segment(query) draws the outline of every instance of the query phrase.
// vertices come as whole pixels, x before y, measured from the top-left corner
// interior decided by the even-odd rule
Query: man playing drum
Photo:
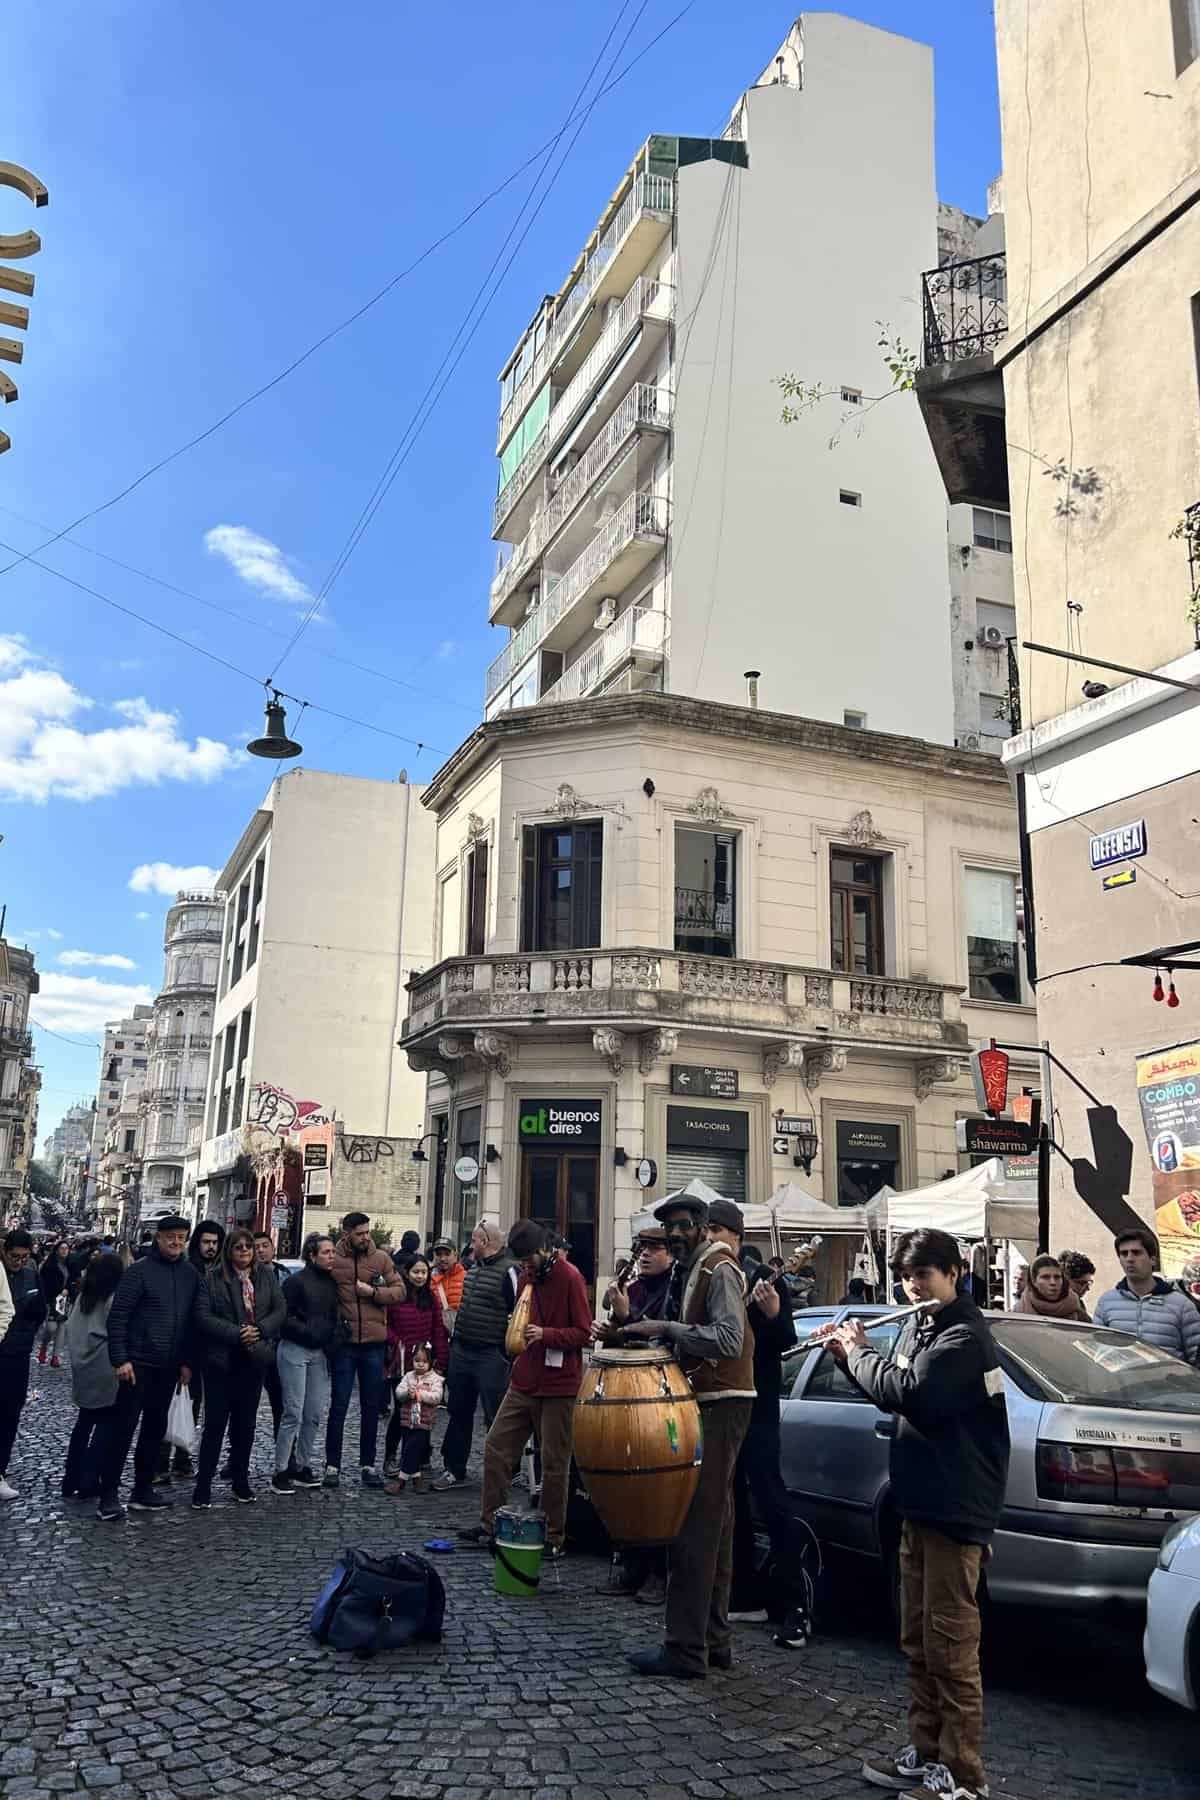
[[[732,1666],[732,1636],[727,1615],[732,1563],[734,1470],[749,1423],[755,1391],[753,1376],[753,1335],[746,1317],[745,1280],[735,1254],[727,1244],[706,1240],[706,1203],[682,1191],[668,1196],[655,1210],[678,1266],[664,1318],[625,1325],[622,1336],[628,1340],[662,1338],[671,1343],[703,1410],[704,1444],[699,1483],[683,1526],[669,1550],[665,1643],[659,1649],[635,1653],[630,1660],[639,1674],[702,1680],[709,1669]]]

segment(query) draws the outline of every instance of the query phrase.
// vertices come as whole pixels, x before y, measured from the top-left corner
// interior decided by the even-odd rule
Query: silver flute
[[[825,1342],[844,1324],[852,1322],[853,1314],[851,1318],[825,1324],[782,1354],[781,1360],[786,1360],[805,1353]],[[858,1321],[866,1327],[902,1319],[936,1309],[940,1303],[936,1301],[927,1301],[873,1315],[867,1319]]]

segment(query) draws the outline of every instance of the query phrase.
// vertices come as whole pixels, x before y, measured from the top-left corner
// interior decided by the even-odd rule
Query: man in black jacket
[[[37,1270],[32,1261],[33,1239],[27,1231],[14,1228],[3,1239],[1,1280],[6,1280],[13,1304],[13,1317],[0,1343],[0,1501],[16,1499],[17,1491],[7,1480],[7,1469],[28,1392],[31,1353],[38,1328],[46,1317],[47,1306]]]
[[[857,1320],[842,1326],[831,1340],[830,1350],[876,1407],[898,1416],[890,1454],[891,1497],[901,1518],[901,1644],[909,1666],[911,1743],[905,1750],[865,1761],[862,1775],[876,1785],[939,1800],[975,1800],[987,1790],[982,1758],[983,1716],[977,1595],[981,1569],[1004,1503],[1010,1445],[1003,1377],[987,1321],[971,1298],[958,1290],[963,1260],[957,1242],[943,1231],[924,1229],[905,1234],[897,1244],[892,1266],[910,1304],[928,1303],[930,1310],[905,1324],[890,1357],[875,1352]]]
[[[110,1521],[123,1517],[118,1485],[140,1416],[141,1425],[134,1461],[134,1484],[129,1503],[132,1510],[160,1510],[171,1502],[152,1485],[175,1385],[190,1383],[193,1333],[193,1311],[201,1279],[193,1263],[187,1258],[188,1220],[173,1214],[159,1220],[150,1252],[126,1271],[116,1291],[108,1321],[109,1356],[119,1384],[111,1435],[102,1458],[97,1518]]]

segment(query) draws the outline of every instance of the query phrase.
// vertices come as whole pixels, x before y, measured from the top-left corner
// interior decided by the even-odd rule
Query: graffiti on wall
[[[247,1124],[278,1136],[283,1136],[294,1130],[305,1127],[333,1123],[332,1115],[318,1102],[311,1100],[298,1100],[285,1090],[272,1084],[260,1082],[252,1086],[247,1117]]]
[[[394,1157],[395,1149],[393,1141],[384,1137],[370,1137],[357,1136],[341,1139],[341,1150],[345,1161],[351,1164],[364,1165],[374,1164],[380,1161]]]

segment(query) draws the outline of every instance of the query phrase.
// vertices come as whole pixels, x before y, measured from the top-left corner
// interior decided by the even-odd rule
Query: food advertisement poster
[[[1141,1055],[1136,1061],[1136,1080],[1142,1118],[1152,1165],[1156,1231],[1161,1245],[1163,1274],[1169,1278],[1178,1276],[1188,1259],[1200,1253],[1200,1043],[1192,1042]]]

